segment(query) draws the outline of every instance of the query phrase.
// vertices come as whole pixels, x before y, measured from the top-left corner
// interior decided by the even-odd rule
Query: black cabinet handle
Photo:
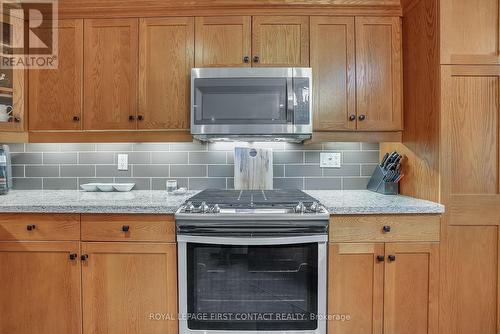
[[[378,262],[384,262],[385,258],[383,255],[378,255],[376,258]]]
[[[77,254],[76,253],[72,253],[69,255],[69,259],[72,260],[76,260],[77,256]]]
[[[383,226],[383,231],[384,233],[388,233],[391,232],[391,227],[389,226]]]
[[[243,56],[243,62],[245,63],[249,63],[250,61],[250,57],[249,56],[245,56],[244,58]]]
[[[122,227],[122,231],[124,232],[128,232],[130,229],[131,228],[127,225],[123,225]]]
[[[364,121],[366,118],[366,116],[364,115],[360,115],[359,118],[360,121]]]
[[[135,116],[131,115],[129,117],[129,121],[133,121],[137,118]]]
[[[74,116],[73,119],[73,121],[77,122],[80,121],[80,117],[78,116]]]
[[[352,113],[349,117],[350,122],[351,121],[355,121],[356,120],[356,116],[353,114]]]
[[[28,225],[27,226],[27,230],[30,231],[34,230],[36,229],[36,225],[32,224]]]
[[[85,254],[81,255],[81,261],[86,261],[88,258],[88,254]]]
[[[142,115],[138,115],[137,119],[140,121],[144,120],[144,116]]]
[[[253,59],[254,64],[255,63],[259,63],[260,59],[259,56],[254,56]]]
[[[394,255],[389,255],[388,258],[389,261],[392,262],[396,260],[396,256]]]

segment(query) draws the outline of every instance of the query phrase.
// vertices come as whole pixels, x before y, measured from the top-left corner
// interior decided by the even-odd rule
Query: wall
[[[109,143],[95,144],[11,144],[14,181],[14,189],[77,189],[80,184],[91,182],[135,182],[137,190],[164,190],[166,179],[178,179],[178,185],[192,189],[217,188],[233,188],[233,149],[235,145],[243,146],[247,144],[221,143],[208,144],[190,143]],[[379,158],[379,145],[366,143],[328,143],[308,145],[277,143],[257,143],[256,146],[273,148],[274,157],[274,187],[283,189],[288,188],[311,189],[365,189],[370,175]],[[319,155],[321,151],[342,153],[342,163],[341,169],[323,169],[319,167]],[[118,171],[116,165],[118,153],[129,153],[129,171]]]

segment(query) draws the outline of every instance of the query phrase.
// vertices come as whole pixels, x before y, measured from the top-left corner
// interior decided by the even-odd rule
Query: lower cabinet
[[[177,314],[177,278],[176,243],[167,244],[118,242],[87,242],[82,244],[82,256],[83,334],[96,334],[100,333],[113,334],[131,333],[166,334],[173,334],[178,332]]]
[[[419,242],[416,243],[331,243],[329,250],[329,290],[328,313],[330,317],[328,328],[329,334],[396,334],[400,333],[411,334],[437,333],[438,315],[439,243]]]
[[[0,281],[1,287],[0,310],[0,333],[31,334],[58,334],[81,333],[81,267],[77,257],[79,250],[79,242],[0,242]]]

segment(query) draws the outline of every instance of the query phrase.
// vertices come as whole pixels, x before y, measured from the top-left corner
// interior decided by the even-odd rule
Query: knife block
[[[386,174],[382,168],[378,164],[375,169],[367,186],[367,189],[381,194],[388,195],[399,195],[399,182],[393,182],[383,181]]]

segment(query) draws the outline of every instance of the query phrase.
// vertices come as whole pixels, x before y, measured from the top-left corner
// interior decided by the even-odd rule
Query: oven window
[[[317,329],[318,285],[318,243],[289,245],[255,246],[212,245],[187,243],[187,282],[188,328],[195,330],[252,330],[256,331],[289,330],[313,330]]]
[[[194,99],[195,103],[194,114],[194,123],[200,125],[215,124],[286,124],[287,120],[286,113],[286,104],[287,98],[286,94],[287,86],[286,79],[282,78],[200,78],[194,80]]]

